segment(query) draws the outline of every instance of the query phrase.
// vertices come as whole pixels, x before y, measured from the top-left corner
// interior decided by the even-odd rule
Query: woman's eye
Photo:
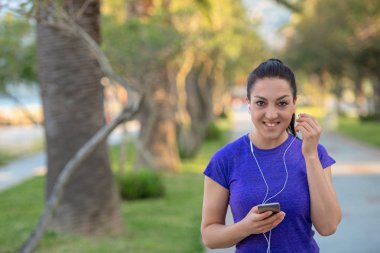
[[[281,101],[280,103],[279,101],[279,105],[283,107],[287,106],[288,104],[289,103],[285,101]]]
[[[264,102],[262,101],[258,101],[257,100],[256,105],[261,106],[265,105],[264,104]]]

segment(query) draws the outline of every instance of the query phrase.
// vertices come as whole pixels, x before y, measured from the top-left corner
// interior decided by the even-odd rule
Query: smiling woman
[[[249,75],[247,85],[247,101],[254,130],[220,149],[212,158],[205,170],[204,196],[201,228],[203,241],[208,248],[223,248],[235,245],[237,253],[268,252],[320,252],[314,237],[313,225],[320,235],[326,236],[334,233],[341,219],[341,210],[331,181],[331,165],[336,162],[319,143],[321,128],[312,115],[302,113],[296,120],[295,114],[297,97],[296,81],[293,72],[278,59],[269,59],[261,64]],[[258,205],[278,202],[282,210],[274,215],[271,211],[259,212]],[[225,225],[226,208],[230,205],[235,224]],[[296,136],[297,131],[302,133],[302,140]]]
[[[271,78],[258,79],[255,86],[251,88],[252,90],[247,99],[248,100],[251,119],[257,131],[255,135],[251,135],[251,139],[258,147],[268,149],[277,146],[287,139],[288,135],[286,131],[292,120],[294,121],[295,105],[296,97],[292,95],[292,92],[287,81],[276,77]]]

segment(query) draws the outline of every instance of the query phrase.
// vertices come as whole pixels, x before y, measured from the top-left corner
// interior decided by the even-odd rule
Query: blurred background
[[[370,0],[326,1],[300,0],[112,0],[12,1],[0,0],[0,252],[14,252],[21,247],[35,227],[53,190],[62,169],[84,144],[104,126],[117,125],[105,141],[100,142],[90,156],[83,160],[65,185],[60,204],[34,252],[233,252],[233,249],[209,251],[202,245],[200,231],[203,179],[202,173],[213,153],[228,142],[248,132],[251,124],[246,105],[246,78],[252,69],[267,58],[279,58],[296,72],[298,90],[297,111],[313,114],[324,128],[321,142],[338,162],[332,168],[334,185],[345,216],[336,234],[325,238],[316,236],[322,252],[380,252],[378,238],[380,227],[380,123],[380,1]],[[134,117],[119,123],[118,118],[136,101],[135,92],[145,95]]]

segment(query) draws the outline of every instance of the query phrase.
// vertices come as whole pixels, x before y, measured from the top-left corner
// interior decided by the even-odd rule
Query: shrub
[[[221,130],[217,125],[215,122],[210,122],[206,129],[205,138],[207,140],[216,140],[220,139],[222,135],[222,131]]]
[[[123,200],[132,200],[149,198],[153,198],[162,197],[165,192],[164,185],[161,177],[158,173],[151,170],[145,169],[139,169],[141,170],[125,173],[127,174],[116,176],[118,186]]]
[[[361,115],[359,116],[360,120],[360,121],[364,122],[368,122],[373,121],[371,122],[376,122],[378,119],[377,115],[373,114],[369,114],[367,115]]]

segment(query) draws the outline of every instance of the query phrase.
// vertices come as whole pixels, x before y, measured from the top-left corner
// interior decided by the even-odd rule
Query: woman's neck
[[[265,138],[257,133],[253,132],[250,132],[249,137],[251,141],[257,148],[262,149],[270,149],[274,148],[278,146],[287,140],[287,139],[289,135],[286,131],[278,137],[279,138],[273,139]]]

